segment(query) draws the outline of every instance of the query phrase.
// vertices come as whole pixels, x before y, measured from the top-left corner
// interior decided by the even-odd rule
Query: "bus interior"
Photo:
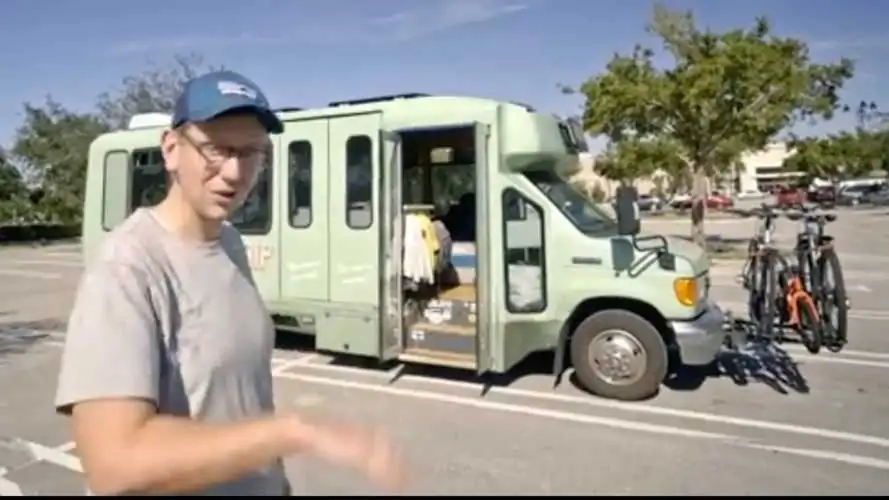
[[[406,353],[420,357],[451,357],[451,364],[473,366],[477,331],[476,276],[476,163],[474,126],[409,130],[400,133],[402,148],[402,219],[410,217],[428,218],[435,233],[434,281],[419,283],[402,277],[403,345]],[[404,248],[395,250],[403,256]]]

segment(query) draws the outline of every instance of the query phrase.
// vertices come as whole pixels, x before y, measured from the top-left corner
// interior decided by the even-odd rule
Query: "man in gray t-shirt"
[[[189,82],[177,103],[171,129],[162,134],[162,152],[171,183],[167,196],[157,207],[139,209],[108,235],[98,256],[85,270],[70,318],[56,397],[56,410],[72,416],[74,438],[93,494],[181,494],[235,496],[280,496],[290,491],[280,458],[297,452],[311,452],[329,460],[357,466],[383,485],[391,485],[397,473],[389,445],[376,433],[345,426],[311,424],[293,414],[275,414],[271,374],[274,328],[253,281],[240,235],[225,219],[247,195],[265,161],[269,133],[280,133],[284,127],[254,83],[235,72],[208,73]]]

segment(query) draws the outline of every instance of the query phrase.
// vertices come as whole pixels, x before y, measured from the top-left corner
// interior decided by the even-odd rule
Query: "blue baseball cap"
[[[178,127],[187,122],[205,122],[225,114],[241,112],[253,114],[271,135],[283,132],[283,124],[270,108],[268,100],[255,83],[242,75],[231,71],[216,71],[196,77],[187,82],[176,103],[172,123],[173,127]]]

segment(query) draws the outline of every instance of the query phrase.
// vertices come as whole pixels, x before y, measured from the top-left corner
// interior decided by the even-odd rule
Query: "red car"
[[[706,202],[708,209],[724,210],[733,206],[733,201],[731,198],[714,192],[709,195]]]
[[[724,196],[714,192],[707,196],[706,204],[708,209],[722,210],[733,207],[733,201],[730,197]],[[692,203],[691,198],[685,198],[680,201],[675,201],[672,203],[672,207],[677,210],[687,210],[691,209]]]
[[[798,188],[782,187],[776,192],[776,205],[780,208],[789,208],[804,204],[806,198],[803,190]]]

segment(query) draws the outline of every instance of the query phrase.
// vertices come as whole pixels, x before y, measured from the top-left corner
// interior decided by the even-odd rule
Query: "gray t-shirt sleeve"
[[[59,376],[55,405],[58,412],[69,413],[73,405],[90,400],[118,398],[134,398],[147,400],[157,404],[159,396],[160,366],[160,340],[156,318],[149,290],[148,276],[144,268],[116,259],[100,260],[86,270],[79,287],[69,321]]]

